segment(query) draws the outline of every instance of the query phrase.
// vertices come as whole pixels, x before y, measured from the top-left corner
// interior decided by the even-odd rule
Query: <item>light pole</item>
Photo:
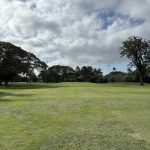
[[[100,60],[97,61],[99,65],[99,71],[100,69],[100,65],[102,61]]]
[[[109,74],[110,72],[110,66],[112,65],[107,65],[109,68]]]

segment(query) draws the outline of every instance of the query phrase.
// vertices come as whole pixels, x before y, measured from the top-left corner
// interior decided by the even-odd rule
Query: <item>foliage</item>
[[[42,81],[47,82],[68,82],[75,81],[73,82],[77,81],[82,82],[80,81],[85,82],[100,82],[102,78],[102,73],[101,71],[91,67],[92,66],[83,66],[80,70],[80,67],[77,67],[75,70],[69,66],[64,66],[56,65],[51,67],[46,70],[41,71],[39,77],[40,79],[41,77]]]
[[[0,84],[3,80],[6,83],[11,79],[15,77],[16,75],[21,74],[25,74],[29,75],[30,71],[36,68],[39,69],[47,67],[45,66],[47,65],[33,54],[22,49],[21,48],[14,45],[10,43],[6,42],[0,42]]]
[[[125,56],[130,60],[130,65],[136,67],[136,68],[138,72],[140,77],[140,82],[142,86],[143,84],[143,78],[145,75],[148,69],[148,67],[150,64],[150,41],[143,40],[141,37],[137,37],[133,36],[131,37],[130,37],[125,41],[122,43],[123,45],[120,49],[120,53],[122,57]]]
[[[69,66],[64,66],[56,65],[54,66],[53,66],[49,68],[46,70],[41,71],[39,75],[39,78],[45,82],[61,82],[65,81],[66,82],[70,81],[74,81],[75,73],[73,69],[74,68],[72,68]]]
[[[116,69],[112,69],[114,70],[110,73],[104,76],[102,74],[101,70],[98,70],[89,66],[85,66],[81,67],[81,68],[77,66],[75,70],[72,68],[68,66],[63,66],[57,65],[51,67],[46,70],[41,71],[38,77],[40,81],[47,82],[89,82],[98,83],[117,82],[139,82],[138,74],[137,70],[133,71],[129,69],[129,72],[127,73],[119,71],[116,71]],[[146,76],[145,75],[144,80],[146,83],[150,83],[150,80],[148,76]]]
[[[29,80],[30,79],[26,76],[23,76],[18,74],[18,76],[17,74],[13,81],[16,82],[28,82]]]
[[[99,82],[100,82],[101,77],[102,79],[102,74],[101,70],[96,70],[98,69],[93,68],[90,66],[83,66],[80,70],[80,77],[82,81],[87,82],[96,82],[94,83]]]
[[[106,78],[108,82],[126,82],[127,80],[127,73],[122,72],[118,71],[113,72],[115,71],[112,72],[110,73],[105,76],[105,80]]]

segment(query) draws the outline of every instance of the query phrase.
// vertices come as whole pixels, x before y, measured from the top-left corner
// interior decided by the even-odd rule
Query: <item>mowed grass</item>
[[[3,87],[0,88],[0,150],[150,150],[150,85],[140,86],[136,84],[129,83],[109,84],[79,83],[67,83],[45,84],[36,83],[31,86],[24,84],[13,85],[7,88]]]

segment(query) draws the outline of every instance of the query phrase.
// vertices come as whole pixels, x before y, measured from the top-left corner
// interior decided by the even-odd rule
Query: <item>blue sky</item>
[[[119,51],[122,41],[126,40],[130,36],[134,35],[144,37],[142,38],[150,39],[150,16],[149,18],[150,10],[150,0],[104,0],[106,1],[100,0],[60,0],[4,0],[0,2],[0,24],[1,28],[0,33],[0,41],[7,41],[19,46],[28,51],[31,51],[44,61],[48,62],[49,66],[57,64],[64,65],[69,65],[73,67],[77,66],[90,65],[97,67],[97,60],[101,60],[102,69],[105,73],[109,73],[108,64],[116,68],[121,71],[126,71],[128,60],[125,58],[120,58]]]
[[[128,15],[123,14],[119,13],[114,10],[108,10],[100,12],[98,10],[97,15],[98,13],[97,18],[100,19],[100,22],[102,19],[103,25],[102,29],[106,30],[118,19],[125,20],[123,21],[128,21],[129,24],[134,27],[137,26],[139,26],[145,22],[145,19],[143,18],[135,18],[131,17]]]

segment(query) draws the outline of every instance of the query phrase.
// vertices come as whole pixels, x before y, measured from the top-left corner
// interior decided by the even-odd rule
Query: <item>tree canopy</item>
[[[56,82],[69,81],[73,81],[74,79],[74,69],[72,67],[68,66],[55,65],[51,67],[50,67],[46,70],[41,71],[41,74],[40,72],[39,76],[44,82]]]
[[[4,81],[6,85],[8,81],[18,74],[29,74],[31,71],[32,70],[36,68],[37,69],[46,68],[46,64],[37,57],[32,53],[26,51],[21,48],[14,45],[8,42],[4,42],[0,41],[0,84],[3,80]]]
[[[122,43],[122,47],[120,49],[120,53],[122,57],[124,56],[128,58],[130,61],[130,66],[134,66],[137,70],[139,74],[140,78],[140,84],[143,85],[143,78],[145,75],[147,71],[150,64],[150,41],[147,41],[143,39],[140,37],[139,37],[134,36],[130,37],[125,41]]]
[[[102,73],[101,71],[91,67],[92,66],[83,66],[82,68],[78,67],[74,70],[72,67],[68,66],[55,65],[55,66],[50,67],[46,70],[41,71],[40,75],[39,73],[39,77],[40,77],[42,81],[47,82],[67,82],[75,81],[92,82],[100,82],[100,81],[102,77]]]

